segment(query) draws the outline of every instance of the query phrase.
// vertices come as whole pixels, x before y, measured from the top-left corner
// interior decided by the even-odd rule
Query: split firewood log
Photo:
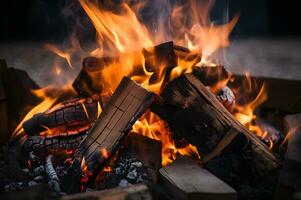
[[[205,200],[216,199],[214,200],[223,199],[231,200],[237,199],[237,194],[235,190],[224,182],[212,174],[204,168],[196,161],[186,157],[181,157],[176,160],[169,166],[163,167],[159,170],[160,176],[160,182],[164,188],[172,198],[181,200],[185,200],[200,199]]]
[[[92,182],[93,180],[108,159],[119,147],[127,135],[135,121],[140,117],[151,104],[153,100],[153,94],[143,88],[127,77],[124,77],[116,90],[104,108],[102,113],[88,133],[86,137],[82,142],[74,155],[74,160],[65,177],[64,177],[62,185],[65,192],[70,193],[78,192],[80,189],[80,181],[83,175],[88,172],[87,174]],[[85,171],[82,171],[81,167],[85,167]]]
[[[22,149],[26,152],[30,152],[32,151],[38,154],[53,153],[57,152],[74,151],[78,148],[80,143],[85,137],[87,132],[90,128],[92,126],[86,126],[88,127],[79,128],[76,130],[71,131],[50,136],[24,136],[21,140],[22,145]]]
[[[200,154],[205,162],[220,154],[224,148],[231,144],[232,140],[239,134],[241,134],[248,140],[249,140],[252,147],[254,157],[252,162],[260,169],[263,170],[274,169],[278,167],[280,163],[278,160],[270,151],[257,137],[254,133],[252,133],[245,127],[237,121],[234,117],[205,86],[194,74],[185,74],[170,82],[164,89],[155,105],[152,105],[151,110],[168,122],[171,129],[180,137],[184,138],[189,142],[197,147]]]

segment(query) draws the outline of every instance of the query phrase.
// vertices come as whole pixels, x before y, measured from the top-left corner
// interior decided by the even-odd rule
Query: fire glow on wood
[[[229,36],[239,17],[235,17],[225,24],[217,25],[210,21],[208,17],[212,6],[210,1],[203,5],[193,0],[185,5],[178,6],[171,9],[171,24],[172,30],[171,37],[167,25],[159,23],[155,32],[149,29],[145,24],[141,23],[137,14],[143,7],[143,3],[132,5],[122,3],[115,12],[109,11],[88,0],[79,0],[81,6],[93,24],[96,31],[98,48],[88,53],[88,57],[83,62],[83,69],[76,80],[70,85],[66,85],[58,90],[53,87],[47,87],[33,92],[42,101],[29,111],[17,127],[12,137],[17,138],[23,137],[25,151],[35,151],[41,153],[63,151],[72,157],[75,151],[75,160],[70,167],[77,165],[81,170],[81,187],[83,191],[93,173],[94,167],[89,168],[90,163],[85,163],[95,157],[90,147],[95,144],[87,140],[91,137],[95,141],[105,142],[93,135],[96,128],[102,128],[97,122],[105,120],[108,114],[103,112],[113,105],[119,109],[124,105],[121,103],[117,105],[117,100],[110,97],[115,95],[125,87],[122,83],[123,77],[127,77],[138,84],[146,91],[159,97],[169,83],[186,73],[191,73],[198,68],[204,68],[209,72],[206,76],[215,76],[209,73],[216,69],[224,69],[216,63],[215,53],[230,45]],[[267,139],[269,148],[273,147],[273,140],[268,135],[267,130],[263,130],[253,122],[256,118],[254,111],[266,98],[264,85],[252,100],[244,101],[244,94],[253,93],[253,84],[250,80],[236,88],[226,86],[233,81],[231,75],[227,73],[226,77],[214,77],[217,81],[206,86],[235,118],[261,139]],[[132,114],[133,119],[137,118],[139,114],[143,114],[133,125],[131,131],[162,142],[162,167],[170,164],[180,155],[202,159],[199,148],[185,140],[177,139],[167,122],[149,110],[138,110]],[[74,37],[72,39],[74,48],[64,51],[53,45],[47,44],[46,47],[65,60],[72,69],[72,54],[81,47]],[[117,151],[109,146],[104,146],[97,152],[105,161]],[[60,97],[72,89],[72,85],[81,98],[64,101],[60,101]],[[102,166],[103,171],[97,173],[111,172],[111,166]],[[54,66],[57,75],[61,76],[61,70],[59,66]],[[133,92],[132,96],[139,94],[144,97],[138,88],[137,92],[129,90],[129,94]],[[187,107],[195,99],[187,100]],[[148,97],[148,92],[145,98],[148,102],[152,98]],[[230,130],[226,130],[229,135],[233,134]],[[146,106],[143,101],[140,106]],[[181,105],[184,111],[186,105]],[[221,147],[217,154],[225,147]],[[47,159],[50,164],[51,159]],[[167,42],[172,39],[173,42]],[[137,101],[134,97],[133,101]]]

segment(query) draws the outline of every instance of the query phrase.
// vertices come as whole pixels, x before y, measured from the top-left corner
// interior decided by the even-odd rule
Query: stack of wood
[[[91,181],[86,184],[91,184],[97,175],[120,148],[126,144],[125,139],[134,123],[148,108],[166,122],[176,138],[182,139],[177,145],[191,144],[196,146],[201,158],[200,163],[209,169],[214,174],[236,189],[239,185],[227,180],[212,167],[212,163],[216,162],[216,166],[221,165],[220,158],[228,159],[226,155],[230,152],[232,156],[230,162],[248,163],[247,165],[254,166],[256,175],[279,168],[281,164],[279,160],[257,136],[237,121],[231,112],[235,102],[241,99],[235,99],[230,88],[234,88],[241,83],[242,76],[235,76],[235,81],[230,83],[227,88],[221,87],[218,83],[228,80],[231,76],[223,66],[212,67],[208,66],[196,67],[190,74],[183,74],[173,80],[169,80],[171,70],[176,67],[179,58],[188,61],[193,61],[196,65],[200,60],[202,56],[194,54],[188,50],[169,42],[154,47],[153,51],[143,50],[142,52],[145,57],[145,65],[148,70],[154,72],[150,80],[155,80],[160,70],[156,68],[155,64],[159,66],[166,66],[163,72],[165,76],[160,93],[156,95],[141,87],[129,78],[124,77],[110,99],[105,104],[101,103],[104,107],[102,114],[97,118],[98,103],[85,101],[84,106],[76,101],[47,112],[35,116],[22,125],[25,131],[29,136],[24,144],[24,149],[45,152],[56,149],[76,149],[73,162],[62,182],[62,189],[68,193],[80,192],[82,176],[88,174]],[[208,194],[215,193],[215,198],[226,197],[230,199],[235,199],[236,195],[234,190],[209,172],[192,161],[178,161],[173,165],[160,169],[162,184],[169,190],[176,193],[182,199],[205,198],[209,199]],[[118,58],[101,58],[89,57],[83,60],[83,68],[74,82],[73,86],[79,97],[88,99],[96,94],[100,94],[103,90],[101,71]],[[45,127],[52,129],[60,127],[60,134],[53,137],[36,136],[45,130]],[[199,187],[194,190],[182,183],[192,184],[194,182],[184,177],[185,171],[191,172],[193,177],[197,174],[197,182]],[[276,98],[280,95],[272,89],[281,83],[271,79],[267,79],[272,86],[268,87],[268,94]],[[0,108],[10,107],[6,101],[10,96],[2,92],[0,83]],[[270,100],[264,106],[287,110],[282,102]],[[290,98],[290,106],[287,111],[300,108],[295,96]],[[76,137],[69,135],[67,129],[77,127]],[[208,180],[212,180],[212,185],[206,189],[202,184]],[[253,80],[261,84],[265,79],[259,78]],[[220,191],[212,192],[212,188],[221,187]],[[255,98],[253,92],[249,98]],[[142,73],[134,70],[133,74]],[[8,112],[0,112],[1,116]],[[297,88],[301,87],[297,85],[293,84]],[[249,174],[254,175],[252,170]]]

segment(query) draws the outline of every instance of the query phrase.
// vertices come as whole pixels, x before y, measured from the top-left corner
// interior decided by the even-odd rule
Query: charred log
[[[145,59],[145,63],[144,64],[147,70],[153,72],[153,76],[150,78],[150,82],[157,79],[163,73],[164,77],[163,87],[169,80],[170,73],[173,68],[177,66],[179,59],[191,62],[197,64],[201,59],[201,55],[190,52],[189,50],[183,47],[177,46],[170,42],[163,43],[152,48],[143,49],[142,52],[136,52],[140,54],[142,53]],[[81,96],[91,96],[94,94],[100,94],[103,89],[103,83],[101,74],[103,69],[108,66],[114,62],[118,62],[118,57],[110,58],[112,57],[95,58],[97,57],[86,57],[83,62],[83,67],[78,76],[73,83],[73,87],[77,92]],[[135,68],[139,70],[137,70],[132,73],[135,74],[144,73],[141,66]],[[165,68],[162,73],[162,67]]]
[[[30,152],[32,151],[36,153],[47,153],[60,152],[74,150],[78,148],[80,143],[84,138],[86,134],[90,127],[85,127],[87,128],[82,128],[76,131],[72,131],[64,133],[60,133],[59,135],[49,136],[25,136],[25,140],[22,146],[24,151],[26,152]]]
[[[164,100],[160,100],[162,106],[162,101],[170,105],[169,108],[172,107],[175,112],[171,115],[162,115],[162,112],[157,112],[153,110],[157,114],[167,120],[170,127],[175,133],[177,135],[184,138],[189,142],[197,147],[199,152],[203,156],[204,162],[212,158],[217,155],[240,133],[248,140],[250,140],[254,156],[253,161],[259,169],[274,169],[279,166],[279,162],[264,144],[258,139],[256,135],[252,133],[237,121],[233,116],[202,83],[201,81],[191,74],[185,74],[174,80],[167,85],[161,95]],[[160,111],[159,104],[156,109]]]
[[[86,57],[83,61],[83,67],[76,79],[74,81],[72,85],[75,90],[76,90],[79,96],[83,96],[88,97],[93,95],[94,94],[100,94],[103,88],[102,83],[101,85],[102,81],[101,72],[104,67],[107,66],[114,61],[114,59],[109,57],[100,58],[92,57]]]
[[[28,120],[23,123],[23,127],[25,131],[28,135],[36,135],[48,129],[56,128],[71,129],[74,127],[83,127],[88,125],[95,121],[97,117],[98,111],[98,102],[90,98],[85,99],[74,99],[66,101],[51,109],[43,113],[36,114],[32,118]]]

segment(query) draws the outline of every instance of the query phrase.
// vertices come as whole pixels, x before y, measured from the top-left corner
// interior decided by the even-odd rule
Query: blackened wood
[[[32,151],[38,154],[41,153],[48,153],[61,152],[73,150],[76,150],[81,142],[85,137],[88,130],[89,130],[89,127],[84,128],[81,128],[76,131],[72,131],[64,133],[60,133],[59,135],[49,136],[25,136],[23,139],[24,141],[22,145],[22,149],[26,152],[30,152]]]
[[[226,80],[229,79],[230,75],[230,73],[223,67],[225,66],[214,66],[216,67],[208,66],[203,66],[201,67],[195,67],[193,70],[192,74],[200,80],[201,80],[204,85],[209,86],[214,86],[218,83]]]
[[[217,199],[237,199],[236,191],[224,182],[215,176],[205,169],[201,167],[197,161],[187,158],[179,158],[170,165],[162,168],[159,170],[160,176],[160,181],[163,186],[170,195],[175,199],[185,200],[198,199],[210,200]]]
[[[82,162],[87,166],[87,170],[95,174],[101,169],[107,160],[109,155],[111,155],[121,144],[134,123],[144,112],[149,107],[153,100],[153,94],[138,85],[133,81],[126,77],[124,77],[116,90],[92,128],[78,149],[75,153],[75,159],[64,179],[64,190],[69,193],[78,191],[78,181],[75,177],[80,178],[81,171],[79,168]]]
[[[190,61],[196,63],[201,60],[201,55],[191,53],[188,49],[174,45],[172,41],[163,43],[153,47],[141,50],[143,52],[135,52],[139,54],[142,53],[145,59],[145,63],[144,64],[147,70],[154,73],[150,79],[150,83],[158,80],[158,77],[164,76],[163,87],[169,80],[170,73],[173,68],[177,66],[178,62],[178,58],[186,61]],[[94,57],[88,57],[84,59],[83,63],[83,67],[78,76],[73,83],[73,87],[79,95],[84,96],[91,96],[94,94],[100,94],[103,88],[103,82],[101,72],[104,68],[108,66],[114,62],[119,62],[119,57],[117,56],[113,58],[107,57],[98,58]],[[133,74],[129,74],[129,76],[144,73],[141,66],[136,66]],[[122,54],[118,56],[122,56],[128,56],[123,54]]]
[[[7,70],[7,68],[5,60],[0,59],[0,120],[0,145],[4,144],[10,137],[9,132],[9,128],[8,109],[8,105],[6,93],[4,89],[4,85],[2,75],[2,71]]]
[[[253,161],[259,169],[273,169],[279,166],[279,162],[269,150],[257,137],[254,133],[252,133],[245,127],[237,121],[234,117],[216,98],[204,85],[201,81],[191,74],[186,74],[175,79],[167,85],[161,95],[166,102],[173,106],[179,107],[178,109],[170,119],[173,119],[168,122],[175,134],[188,140],[193,145],[197,146],[199,153],[203,156],[207,155],[216,148],[216,147],[228,131],[232,128],[241,133],[248,139],[250,140],[254,155]]]
[[[48,129],[59,128],[61,127],[65,129],[72,129],[72,127],[81,127],[86,126],[90,124],[96,120],[98,111],[98,102],[90,98],[86,98],[82,99],[75,98],[61,103],[60,106],[55,107],[43,113],[39,113],[35,115],[30,119],[26,121],[22,125],[25,131],[29,135],[36,135]]]
[[[102,81],[101,71],[107,66],[114,61],[114,59],[109,57],[98,58],[94,57],[85,57],[83,61],[83,66],[79,74],[72,84],[73,88],[75,89],[79,96],[84,96],[86,97],[91,96],[94,94],[100,94],[103,88]]]

